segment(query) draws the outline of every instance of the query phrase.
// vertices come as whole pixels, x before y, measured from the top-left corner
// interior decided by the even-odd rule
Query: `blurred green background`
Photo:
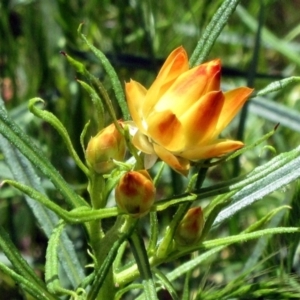
[[[191,55],[203,31],[222,1],[200,0],[171,1],[133,0],[68,0],[27,0],[2,0],[0,4],[0,71],[1,97],[14,120],[31,136],[71,185],[84,195],[86,181],[69,156],[58,134],[48,125],[34,117],[27,111],[27,101],[33,97],[42,97],[46,102],[46,109],[52,111],[66,127],[79,154],[83,157],[83,152],[80,146],[79,137],[86,122],[95,118],[94,111],[88,94],[82,90],[76,80],[80,77],[59,52],[64,51],[74,58],[84,63],[88,70],[102,80],[113,100],[114,96],[108,79],[100,63],[78,36],[77,29],[80,23],[84,23],[83,32],[91,43],[106,54],[115,68],[122,83],[133,77],[148,88],[164,59],[177,46],[182,45]],[[300,0],[261,0],[253,1],[243,0],[211,50],[209,58],[220,58],[224,66],[222,83],[225,90],[248,84],[258,90],[275,80],[299,74],[300,62]],[[293,149],[299,144],[300,121],[299,110],[300,84],[294,84],[285,89],[250,103],[248,116],[242,136],[246,144],[251,144],[280,122],[281,126],[276,133],[268,142],[279,153]],[[2,188],[0,195],[0,223],[5,226],[20,249],[42,271],[46,239],[39,230],[21,195],[9,188]],[[293,187],[283,191],[279,191],[238,215],[218,232],[225,235],[237,233],[251,222],[285,201],[290,202]],[[220,285],[225,284],[250,254],[252,248],[244,245],[236,245],[221,253],[222,261],[212,265],[208,281]],[[271,150],[260,146],[241,157],[241,172],[245,173],[267,161],[275,155]],[[181,192],[184,184],[176,174],[168,172],[161,183],[160,192],[162,196]],[[206,185],[233,177],[234,167],[229,163],[211,169]],[[22,299],[13,282],[3,276],[0,292],[10,294],[12,299]],[[78,244],[78,253],[86,254],[80,230],[72,232],[72,237]],[[226,136],[236,138],[239,119],[237,118],[226,132]],[[0,179],[11,177],[3,159],[0,165]],[[88,136],[97,134],[93,121]],[[287,241],[275,240],[277,250]],[[51,197],[59,197],[52,190],[48,186]],[[171,212],[164,218],[163,225],[172,216]],[[289,268],[288,272],[297,271]],[[272,248],[268,254],[274,253]]]

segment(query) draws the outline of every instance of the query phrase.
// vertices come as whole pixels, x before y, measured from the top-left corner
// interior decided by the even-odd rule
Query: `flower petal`
[[[133,120],[136,125],[140,130],[144,131],[143,121],[142,114],[142,104],[145,100],[145,98],[147,91],[141,84],[135,81],[131,80],[130,82],[125,84],[125,89],[128,106],[130,113],[131,116]]]
[[[168,57],[161,69],[156,79],[151,86],[148,91],[147,95],[146,100],[143,104],[143,112],[146,117],[161,97],[169,88],[178,77],[181,74],[185,72],[189,69],[188,59],[187,54],[183,47],[179,47],[173,51]]]
[[[156,162],[158,158],[158,157],[155,153],[153,154],[145,154],[144,157],[144,165],[145,169],[150,169]]]
[[[180,75],[173,84],[166,92],[157,103],[155,109],[159,111],[165,110],[171,107],[172,111],[178,116],[179,116],[184,112],[195,102],[202,96],[207,93],[214,90],[215,91],[220,89],[220,68],[221,68],[219,60],[214,60],[204,64],[200,65]]]
[[[147,154],[153,154],[154,152],[153,147],[151,142],[150,144],[148,137],[140,132],[139,130],[134,136],[132,140],[133,145],[138,149]]]
[[[216,130],[215,137],[227,126],[236,115],[241,108],[247,100],[253,90],[247,87],[241,87],[224,93],[225,98],[225,102],[223,106],[217,126]]]
[[[179,154],[181,155],[180,156],[186,159],[194,161],[211,158],[218,157],[239,149],[243,147],[244,145],[242,142],[238,141],[223,139],[218,139],[220,140],[215,140],[214,143],[207,145],[196,147],[193,149],[188,149]]]
[[[199,143],[204,143],[208,140],[211,140],[214,134],[215,130],[222,107],[224,103],[224,94],[220,91],[215,91],[207,94],[202,97],[183,114],[180,120],[184,129],[184,134],[186,138],[186,146],[190,147]]]
[[[173,154],[162,147],[158,145],[154,144],[154,150],[158,157],[171,167],[173,169],[183,175],[186,176],[188,175],[190,164],[188,160],[174,155]]]
[[[181,46],[171,52],[161,68],[158,74],[156,79],[163,81],[172,79],[176,79],[180,74],[188,70],[189,68],[188,61],[188,57],[185,49]]]
[[[156,143],[164,147],[169,151],[180,151],[185,145],[185,138],[182,126],[176,116],[171,110],[160,112],[153,112],[147,119],[148,130],[147,133],[151,138]]]

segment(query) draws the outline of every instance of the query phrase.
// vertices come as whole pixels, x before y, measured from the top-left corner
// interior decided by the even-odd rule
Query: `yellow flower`
[[[243,105],[253,90],[246,87],[242,87],[226,92],[220,91],[220,80],[221,64],[219,59],[213,60],[193,68],[189,69],[187,54],[183,47],[179,47],[171,53],[162,67],[156,79],[148,90],[139,83],[132,80],[126,84],[126,95],[130,113],[137,130],[132,141],[136,148],[149,155],[156,155],[179,173],[187,176],[190,166],[190,161],[197,161],[214,157],[218,157],[243,147],[243,142],[217,138],[221,132],[234,117]]]

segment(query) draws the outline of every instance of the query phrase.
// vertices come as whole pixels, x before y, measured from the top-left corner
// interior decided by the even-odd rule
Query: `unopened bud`
[[[188,211],[177,227],[176,232],[174,238],[177,244],[184,246],[191,245],[197,242],[201,236],[204,225],[204,221],[203,214],[201,207],[195,207],[188,210]]]
[[[116,128],[114,122],[112,124],[103,129],[94,137],[92,137],[88,144],[86,151],[86,159],[90,167],[97,173],[102,174],[109,173],[115,166],[112,160],[122,161],[124,158],[126,147],[125,140],[121,133]]]
[[[150,176],[146,170],[142,170],[140,171],[131,171],[124,174],[120,180],[116,188],[115,192],[116,202],[119,207],[125,212],[134,217],[140,217],[146,214],[150,209],[154,202],[156,190]]]

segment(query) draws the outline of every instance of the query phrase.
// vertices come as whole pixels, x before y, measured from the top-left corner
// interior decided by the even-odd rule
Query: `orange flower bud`
[[[174,238],[177,244],[184,246],[193,244],[197,242],[201,236],[204,225],[204,221],[203,214],[201,207],[196,207],[189,209],[185,216],[184,217],[179,224],[176,231]]]
[[[155,199],[156,190],[150,176],[146,170],[139,171],[131,171],[124,174],[120,180],[115,190],[116,203],[121,209],[130,215],[134,217],[140,217],[146,214],[150,209]]]
[[[114,123],[113,123],[100,131],[95,137],[92,137],[88,144],[86,151],[86,159],[89,166],[96,172],[102,174],[109,173],[115,166],[112,160],[113,159],[120,161],[124,159],[125,152],[126,148],[125,139],[116,128]]]

